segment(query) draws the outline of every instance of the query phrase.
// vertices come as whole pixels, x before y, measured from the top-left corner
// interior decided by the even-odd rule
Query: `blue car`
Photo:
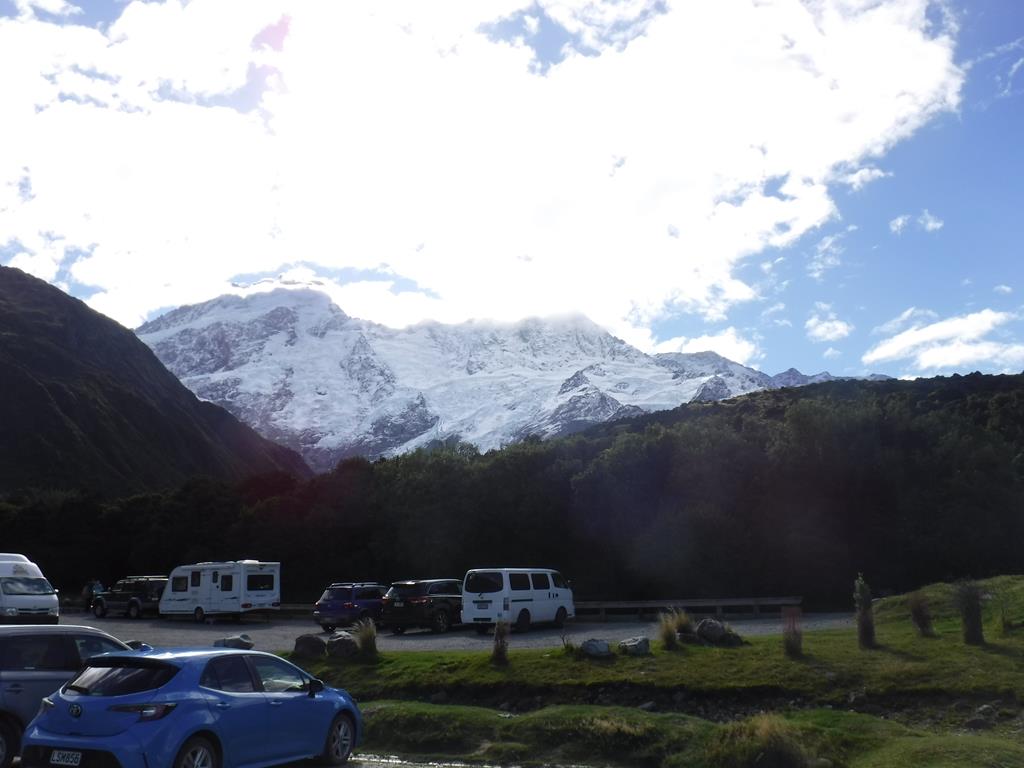
[[[346,762],[362,736],[362,719],[356,704],[345,691],[327,687],[318,679],[275,655],[253,651],[218,648],[117,652],[91,658],[76,677],[45,699],[37,716],[28,724],[22,741],[21,766],[29,768],[257,768],[311,757],[335,766]]]

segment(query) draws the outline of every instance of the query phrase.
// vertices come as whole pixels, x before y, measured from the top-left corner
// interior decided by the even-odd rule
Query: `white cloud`
[[[906,227],[910,220],[910,216],[906,214],[895,217],[889,223],[889,227],[891,232],[898,235],[901,234]]]
[[[878,343],[862,356],[862,362],[869,365],[887,362],[904,361],[921,373],[981,364],[1007,371],[1020,369],[1024,363],[1024,346],[1010,339],[998,341],[986,338],[996,329],[1018,319],[1014,314],[987,309],[926,324],[916,323],[912,327]]]
[[[829,347],[824,351],[823,356],[826,359],[835,359],[841,356],[843,352],[833,347]]]
[[[919,225],[927,232],[933,232],[939,230],[944,226],[944,221],[931,214],[927,209],[924,209],[917,220]]]
[[[930,310],[910,307],[898,316],[871,330],[873,335],[889,335],[898,333],[909,327],[918,327],[923,324],[938,319],[938,315]]]
[[[747,365],[763,357],[763,353],[755,342],[745,338],[733,327],[729,327],[716,334],[708,334],[693,338],[677,337],[660,343],[655,346],[654,351],[659,353],[670,352],[679,352],[690,353],[712,351],[735,362]]]
[[[891,177],[893,173],[884,171],[872,166],[868,166],[859,169],[841,178],[842,182],[851,186],[854,191],[858,191],[871,182],[882,178]]]
[[[1013,288],[1010,285],[1001,284],[997,285],[993,288],[994,292],[1005,295],[1009,295],[1013,292]]]
[[[855,329],[853,325],[838,318],[830,304],[818,302],[815,306],[815,311],[805,324],[808,339],[814,342],[836,341],[846,337]]]
[[[510,0],[456,4],[364,4],[269,0],[129,3],[118,20],[102,31],[30,18],[0,19],[0,107],[3,111],[4,152],[0,154],[0,244],[22,243],[21,263],[48,278],[61,269],[100,290],[89,303],[130,326],[156,308],[211,298],[236,274],[269,271],[300,259],[332,268],[374,269],[382,265],[423,287],[424,293],[394,295],[382,285],[352,286],[344,296],[374,320],[395,325],[434,315],[507,319],[580,310],[625,338],[643,338],[654,321],[683,311],[718,320],[759,293],[738,274],[740,264],[770,248],[786,246],[838,215],[829,185],[872,176],[872,163],[938,113],[957,109],[964,75],[954,63],[955,40],[929,19],[927,0],[881,3],[675,4],[656,14],[645,0],[611,4]],[[483,26],[518,11],[535,17],[543,10],[600,55],[573,52],[541,76],[530,70],[534,51],[521,40],[493,41]],[[287,14],[287,36],[280,51],[252,40]],[[785,179],[778,194],[767,193],[765,179]],[[629,158],[610,177],[610,158]]]
[[[845,233],[838,233],[824,237],[816,246],[814,254],[809,261],[807,269],[809,274],[816,280],[821,281],[826,271],[838,267],[841,263],[841,256],[844,251],[842,241]]]

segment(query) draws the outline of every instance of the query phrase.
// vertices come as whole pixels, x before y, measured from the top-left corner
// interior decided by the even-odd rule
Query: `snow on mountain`
[[[242,297],[228,296],[174,310],[138,328],[137,334],[197,396],[220,404],[268,438],[298,450],[316,471],[330,470],[342,457],[390,455],[455,437],[487,450],[533,435],[548,437],[573,432],[594,424],[651,411],[668,409],[693,400],[720,399],[779,385],[769,376],[711,353],[646,355],[581,316],[526,320],[513,324],[470,322],[452,326],[429,322],[397,330],[347,316],[323,293],[310,288],[279,288]]]

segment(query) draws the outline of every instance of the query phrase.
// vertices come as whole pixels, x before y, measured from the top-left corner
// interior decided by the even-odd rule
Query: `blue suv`
[[[91,658],[72,680],[43,700],[41,710],[28,725],[22,742],[21,765],[25,768],[98,768],[114,766],[121,768],[241,768],[272,765],[311,758],[336,766],[346,762],[362,735],[362,719],[357,705],[345,691],[325,686],[323,682],[274,654],[230,649],[188,648],[163,651],[114,652]]]
[[[375,582],[337,582],[329,585],[313,608],[313,619],[326,631],[331,632],[339,626],[346,626],[362,620],[380,621],[383,598],[389,587]]]

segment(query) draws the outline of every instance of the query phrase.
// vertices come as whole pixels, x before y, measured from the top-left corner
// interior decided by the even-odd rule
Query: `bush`
[[[710,764],[724,768],[802,768],[808,764],[807,756],[797,741],[797,735],[792,727],[778,715],[758,715],[748,720],[731,723],[725,726],[712,738],[707,751]]]
[[[508,639],[510,631],[510,626],[508,622],[504,621],[499,621],[495,624],[493,640],[493,646],[491,656],[491,662],[496,665],[505,666],[508,662]]]
[[[961,619],[964,643],[972,645],[981,645],[985,642],[984,638],[982,618],[982,590],[976,583],[969,581],[964,581],[957,584],[954,593],[954,602],[961,615]]]
[[[854,584],[854,591],[853,596],[856,612],[858,643],[863,650],[876,647],[875,629],[872,608],[872,597],[870,587],[860,572]]]
[[[376,626],[372,619],[366,619],[357,622],[354,627],[354,635],[361,655],[367,658],[376,658],[378,654],[377,643],[377,631]]]
[[[907,601],[911,619],[919,634],[923,637],[934,637],[936,636],[929,604],[926,595],[920,591],[915,591],[908,596]]]
[[[680,646],[676,619],[673,611],[659,614],[658,636],[663,646],[664,650],[669,651],[677,650]]]

